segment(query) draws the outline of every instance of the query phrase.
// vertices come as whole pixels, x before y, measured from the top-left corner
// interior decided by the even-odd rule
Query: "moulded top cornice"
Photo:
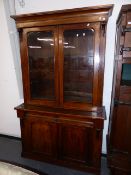
[[[122,5],[120,12],[118,16],[117,22],[115,23],[119,23],[119,19],[120,19],[122,13],[126,13],[127,11],[131,11],[131,4],[125,4],[127,5]]]
[[[125,4],[127,5],[122,5],[121,11],[131,11],[131,4]]]
[[[86,22],[107,21],[112,12],[113,7],[112,3],[111,5],[105,5],[88,7],[71,9],[61,10],[44,12],[32,13],[19,15],[15,15],[11,16],[16,22],[17,28],[22,28],[36,26],[54,25],[59,24],[75,23]]]

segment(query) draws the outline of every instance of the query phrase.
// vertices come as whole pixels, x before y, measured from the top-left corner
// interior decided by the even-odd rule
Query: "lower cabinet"
[[[61,113],[56,113],[38,112],[40,111],[35,112],[31,111],[17,110],[18,117],[20,118],[21,127],[22,145],[22,156],[35,159],[54,163],[65,166],[76,168],[82,170],[91,172],[96,174],[100,174],[101,156],[102,133],[103,129],[103,119],[91,116],[81,115],[82,116],[71,114],[72,115]]]

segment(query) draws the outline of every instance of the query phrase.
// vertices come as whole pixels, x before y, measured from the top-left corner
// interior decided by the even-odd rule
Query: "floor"
[[[74,170],[67,168],[53,165],[37,161],[31,160],[24,158],[21,157],[21,141],[17,139],[8,138],[1,136],[0,137],[0,159],[2,160],[14,162],[18,164],[24,165],[29,167],[34,168],[39,171],[47,173],[49,175],[93,175],[88,173]],[[106,158],[104,157],[102,157],[102,162],[101,175],[109,175],[109,171],[107,167],[106,160]]]

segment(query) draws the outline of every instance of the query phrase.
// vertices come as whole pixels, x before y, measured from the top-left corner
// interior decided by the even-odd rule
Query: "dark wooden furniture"
[[[114,69],[114,78],[112,94],[112,100],[110,117],[108,134],[107,137],[108,159],[108,164],[111,169],[112,174],[115,175],[130,175],[131,173],[131,5],[123,5],[117,23],[117,31],[116,29],[117,35],[115,60]]]
[[[20,117],[22,142],[22,155],[26,157],[42,160],[96,173],[100,174],[101,151],[103,124],[105,117],[105,110],[102,106],[103,81],[104,67],[105,39],[106,26],[108,18],[111,13],[112,5],[104,6],[60,11],[52,12],[13,16],[16,21],[16,24],[19,31],[20,37],[21,59],[24,96],[24,103],[16,108],[19,119]]]

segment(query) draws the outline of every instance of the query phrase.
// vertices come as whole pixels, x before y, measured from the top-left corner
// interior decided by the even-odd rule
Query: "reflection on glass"
[[[123,64],[122,67],[122,74],[121,81],[121,85],[131,86],[131,64]]]
[[[92,103],[93,80],[93,60],[94,56],[93,52],[94,48],[94,30],[90,29],[84,29],[78,30],[74,29],[72,30],[68,30],[64,31],[64,40],[63,44],[64,50],[64,101],[74,101],[81,102]]]
[[[54,45],[53,34],[52,32],[48,32],[44,31],[46,32],[29,32],[28,35],[28,48],[29,64],[29,68],[30,86],[31,98],[34,99],[38,99],[42,98],[43,99],[47,99],[51,100],[55,98],[54,91]]]

